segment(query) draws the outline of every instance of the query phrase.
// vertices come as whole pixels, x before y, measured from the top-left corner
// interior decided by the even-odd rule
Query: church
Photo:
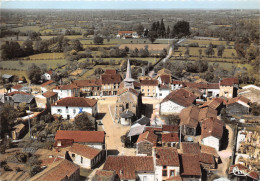
[[[115,117],[118,122],[119,123],[123,125],[131,125],[133,121],[137,120],[140,116],[141,112],[141,108],[142,102],[141,95],[139,91],[134,88],[135,81],[132,77],[131,72],[131,68],[129,60],[128,59],[126,76],[125,78],[121,84],[117,94],[116,109],[115,113],[116,113]]]

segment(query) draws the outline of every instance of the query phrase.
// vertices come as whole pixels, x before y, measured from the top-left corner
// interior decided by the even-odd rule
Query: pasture
[[[148,50],[151,51],[160,51],[164,49],[164,48],[167,49],[169,48],[169,45],[167,44],[122,44],[118,47],[121,49],[125,48],[126,46],[129,47],[130,50],[134,50],[136,48],[140,50],[142,47],[144,50],[145,46],[148,46]]]
[[[28,57],[23,58],[25,59],[29,58],[31,60],[50,60],[59,59],[63,59],[65,58],[63,53],[42,53],[38,54],[32,55]]]

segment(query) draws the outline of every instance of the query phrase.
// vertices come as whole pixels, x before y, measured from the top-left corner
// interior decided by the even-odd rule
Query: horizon
[[[8,10],[70,10],[259,10],[260,6],[260,1],[256,0],[241,0],[237,1],[233,0],[214,0],[216,1],[208,0],[183,0],[179,1],[177,0],[163,1],[155,0],[157,1],[144,0],[140,1],[120,0],[99,0],[93,1],[89,0],[69,1],[16,1],[18,0],[11,1],[3,0],[1,3],[1,9]]]

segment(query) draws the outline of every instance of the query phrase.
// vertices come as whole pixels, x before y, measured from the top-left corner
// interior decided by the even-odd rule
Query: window
[[[72,157],[75,157],[75,154],[72,154]]]
[[[62,110],[60,109],[57,110],[58,113],[62,113]]]
[[[81,157],[81,163],[83,163],[83,157]]]
[[[148,91],[149,93],[149,88]]]
[[[161,96],[162,96],[162,93],[158,94]]]
[[[143,179],[143,181],[147,181],[147,176],[144,176]]]
[[[142,92],[144,92],[144,89],[142,89]]]
[[[175,170],[170,170],[170,176],[175,176]]]
[[[76,109],[73,109],[73,113],[75,114],[76,113]]]
[[[162,176],[167,176],[167,170],[163,170],[162,172]]]
[[[164,164],[163,169],[167,169],[167,165],[166,167]]]

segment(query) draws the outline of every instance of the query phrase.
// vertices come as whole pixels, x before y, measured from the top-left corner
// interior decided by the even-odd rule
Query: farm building
[[[226,111],[228,115],[247,114],[249,113],[249,107],[250,109],[249,102],[250,100],[242,96],[238,97],[236,97],[229,100],[226,106]]]

